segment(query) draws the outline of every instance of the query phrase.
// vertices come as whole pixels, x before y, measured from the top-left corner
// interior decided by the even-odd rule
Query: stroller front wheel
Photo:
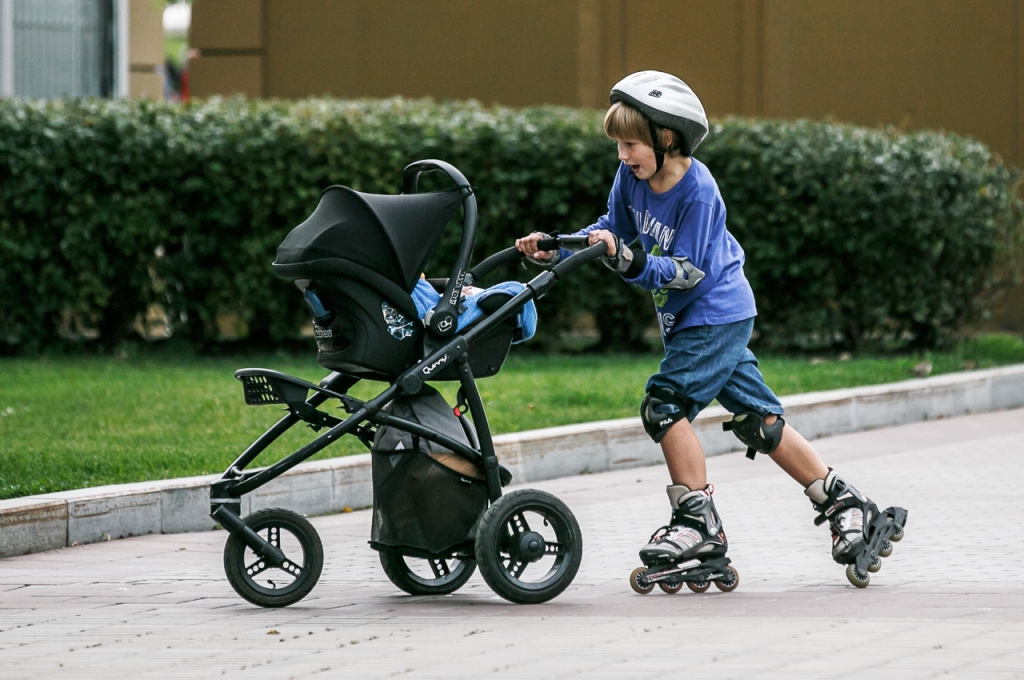
[[[567,506],[555,496],[539,490],[520,490],[501,497],[484,512],[477,533],[475,551],[481,574],[493,591],[505,599],[518,604],[535,604],[545,602],[559,595],[573,580],[579,568],[582,556],[582,537],[577,521]]]
[[[466,555],[455,554],[425,559],[405,555],[399,549],[389,548],[380,551],[379,556],[381,564],[390,581],[396,586],[410,595],[445,595],[455,592],[467,582],[476,569],[476,562]],[[415,560],[416,566],[410,565],[408,560]]]
[[[253,551],[243,540],[233,534],[228,538],[224,552],[225,571],[230,584],[239,595],[253,604],[264,607],[284,607],[299,601],[311,591],[321,575],[324,558],[321,540],[311,523],[299,514],[283,509],[274,508],[261,510],[245,518],[245,524],[262,538],[285,554],[286,561],[276,568]]]

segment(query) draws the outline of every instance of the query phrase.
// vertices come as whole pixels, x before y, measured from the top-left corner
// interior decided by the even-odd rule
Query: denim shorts
[[[647,389],[656,386],[671,389],[675,394],[689,398],[693,402],[686,417],[692,422],[699,412],[717,398],[720,404],[732,413],[755,412],[763,416],[770,414],[783,415],[783,408],[777,397],[765,383],[754,355],[747,347],[755,321],[750,319],[723,325],[705,325],[679,330],[669,338],[659,372],[648,379]]]

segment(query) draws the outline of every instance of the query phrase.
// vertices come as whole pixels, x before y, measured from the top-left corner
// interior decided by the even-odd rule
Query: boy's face
[[[617,140],[618,156],[619,160],[626,164],[638,179],[643,180],[648,179],[656,173],[657,167],[656,160],[653,148],[638,140],[627,139],[625,140]]]

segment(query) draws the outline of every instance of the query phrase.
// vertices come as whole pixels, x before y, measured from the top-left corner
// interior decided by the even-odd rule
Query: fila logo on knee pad
[[[656,386],[652,386],[642,402],[640,410],[642,422],[645,430],[655,443],[659,443],[666,433],[677,421],[687,417],[692,403],[689,398],[675,394],[672,390]]]

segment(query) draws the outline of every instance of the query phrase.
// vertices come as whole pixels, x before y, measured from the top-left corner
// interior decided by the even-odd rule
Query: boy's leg
[[[828,469],[824,464],[817,452],[807,440],[788,423],[784,425],[782,439],[777,449],[769,455],[772,460],[805,489],[816,480],[825,478],[828,473]],[[765,418],[766,425],[773,425],[777,417],[773,414]]]
[[[691,489],[702,489],[707,486],[706,465],[703,449],[688,419],[684,419],[675,423],[668,431],[660,443],[672,483],[676,485],[684,485]]]
[[[815,510],[820,513],[816,523],[830,522],[834,559],[841,563],[852,563],[864,551],[875,519],[879,511],[873,503],[823,463],[815,449],[790,424],[785,424],[776,447],[768,452],[771,459],[803,487]],[[753,354],[746,349],[747,356],[738,365],[733,375],[718,396],[719,402],[734,414],[747,414],[751,417],[763,418],[766,426],[772,426],[783,412],[776,396],[765,384]]]
[[[689,421],[684,419],[677,422],[669,429],[660,443],[672,483],[684,485],[692,489],[703,489],[707,484],[705,456],[699,440]],[[816,480],[826,477],[829,469],[824,465],[815,449],[791,425],[785,424],[780,446],[768,456],[805,489]],[[771,413],[764,421],[770,426],[778,417]]]
[[[757,366],[756,356],[746,348],[744,358],[738,363],[732,376],[717,396],[718,400],[726,409],[735,414],[753,413],[758,418],[764,417],[764,424],[771,427],[783,413],[783,408],[777,397],[766,384]],[[771,459],[804,488],[827,475],[828,470],[811,444],[787,422],[783,428],[781,437],[776,448],[768,453]]]
[[[703,564],[724,557],[727,550],[726,538],[712,498],[713,487],[707,483],[703,449],[690,423],[722,388],[732,375],[738,362],[743,358],[752,325],[751,320],[733,324],[682,329],[670,338],[660,372],[650,378],[641,414],[647,431],[661,446],[672,483],[666,489],[673,512],[669,524],[655,532],[650,541],[640,552],[641,560],[648,566],[680,563],[696,558]]]

